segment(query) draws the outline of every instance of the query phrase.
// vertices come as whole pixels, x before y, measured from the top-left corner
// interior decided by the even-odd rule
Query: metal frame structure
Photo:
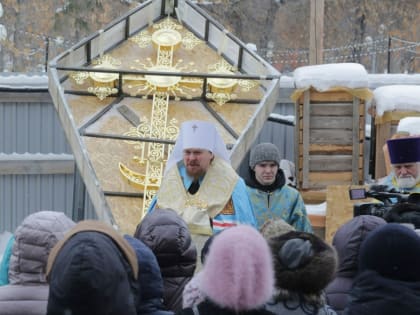
[[[234,140],[228,146],[233,167],[237,168],[250,148],[274,107],[278,98],[279,90],[280,73],[217,22],[196,4],[188,0],[171,1],[151,0],[144,3],[90,36],[57,57],[49,63],[48,73],[49,79],[49,90],[62,125],[73,152],[78,169],[97,213],[98,218],[113,225],[117,225],[106,197],[111,196],[142,197],[142,193],[111,191],[105,191],[101,185],[88,154],[83,137],[102,138],[131,141],[173,144],[173,140],[145,137],[131,136],[87,131],[88,127],[100,119],[119,102],[127,98],[151,99],[151,96],[139,95],[135,96],[126,91],[123,85],[124,76],[130,75],[135,76],[183,77],[202,80],[202,95],[188,98],[178,97],[182,102],[198,101],[206,108],[210,116],[221,124]],[[228,73],[149,71],[115,68],[92,68],[94,60],[108,53],[140,32],[168,16],[176,20],[238,70],[234,73]],[[236,104],[255,104],[257,108],[241,133],[237,133],[232,126],[207,103],[213,101],[208,98],[208,80],[216,78],[230,80],[257,80],[263,95],[259,100],[243,98],[234,99]],[[65,86],[74,72],[115,74],[117,78],[117,92],[112,102],[94,115],[81,126],[77,126],[68,101],[69,96],[87,96],[93,94],[86,91],[74,90]],[[82,203],[74,207],[84,207]],[[74,209],[76,214],[81,209]]]

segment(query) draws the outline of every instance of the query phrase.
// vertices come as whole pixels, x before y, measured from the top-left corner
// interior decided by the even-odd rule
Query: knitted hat
[[[391,164],[396,164],[420,162],[420,137],[408,137],[406,138],[399,138],[387,140],[387,142],[390,158]]]
[[[212,243],[202,271],[201,286],[202,292],[214,303],[221,307],[238,312],[256,309],[263,305],[269,300],[273,293],[274,276],[270,251],[266,241],[258,231],[249,226],[242,225],[226,229],[215,238]]]
[[[274,144],[270,143],[261,143],[257,145],[251,150],[249,164],[249,166],[253,169],[255,166],[257,164],[264,161],[273,161],[277,163],[278,166],[280,163],[281,158],[280,157],[280,153],[278,149]]]
[[[337,256],[334,248],[329,245],[317,236],[311,233],[295,231],[271,238],[268,241],[273,254],[276,284],[276,288],[296,292],[302,294],[319,294],[334,277],[337,265]]]
[[[278,218],[280,219],[270,219],[265,221],[260,228],[260,231],[264,238],[267,239],[284,234],[288,232],[293,231],[295,230],[293,226],[292,226],[282,219]]]
[[[396,223],[389,223],[376,229],[372,232],[368,236],[361,246],[359,260],[359,270],[362,271],[369,269],[375,271],[384,277],[397,280],[412,282],[420,281],[420,274],[417,267],[420,266],[420,238],[415,231],[411,229]]]

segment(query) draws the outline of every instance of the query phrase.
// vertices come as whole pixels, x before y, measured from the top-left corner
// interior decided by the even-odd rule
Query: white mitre
[[[205,121],[191,120],[193,121],[186,121],[181,124],[179,136],[178,137],[171,154],[166,164],[165,173],[181,160],[183,159],[183,150],[192,148],[201,149],[211,151],[216,156],[224,160],[230,164],[229,155],[224,142],[213,123]]]

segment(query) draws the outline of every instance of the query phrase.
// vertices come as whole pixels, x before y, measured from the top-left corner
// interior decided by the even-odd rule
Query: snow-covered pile
[[[325,216],[326,214],[326,209],[327,203],[325,202],[318,204],[305,204],[306,209],[308,214],[312,215],[316,215]]]
[[[380,87],[374,90],[374,100],[376,107],[376,112],[378,116],[382,116],[386,111],[402,110],[401,111],[420,111],[420,85],[393,85],[387,86]]]
[[[397,133],[400,133],[405,132],[412,136],[415,135],[420,135],[420,117],[405,117],[407,118],[402,118],[399,122],[397,129]]]
[[[360,64],[354,63],[337,63],[333,64],[328,64],[299,67],[294,72],[294,76],[296,88],[301,89],[306,89],[312,87],[321,92],[326,91],[334,87],[344,87],[353,89],[360,88],[368,88],[368,74],[364,67]]]

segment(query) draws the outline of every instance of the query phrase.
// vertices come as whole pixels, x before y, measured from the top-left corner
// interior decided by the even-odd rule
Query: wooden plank
[[[329,243],[331,243],[337,229],[346,222],[350,220],[353,216],[353,206],[355,202],[352,202],[349,198],[348,190],[350,186],[344,185],[336,185],[332,186],[327,186],[327,198],[326,219],[325,236],[325,240]]]
[[[353,146],[352,137],[352,130],[343,130],[339,129],[310,129],[310,145],[315,144],[320,144],[324,145],[333,144],[348,145]],[[363,130],[359,130],[359,143],[364,142],[365,135]],[[303,144],[303,136],[301,132],[299,136],[299,144]],[[335,139],[335,141],[331,141],[330,138]]]
[[[352,129],[353,125],[353,121],[352,117],[344,116],[339,117],[337,116],[317,116],[311,115],[310,121],[311,129]]]
[[[353,119],[350,117],[343,117],[339,118],[334,116],[311,116],[311,126],[315,128],[315,129],[319,129],[321,128],[325,129],[325,126],[329,123],[331,124],[330,128],[340,128],[339,122],[342,121],[341,122],[346,124],[346,128],[344,129],[348,129],[352,130],[353,126]],[[365,117],[360,115],[358,124],[359,126],[359,131],[363,137],[364,139],[364,131]],[[298,123],[300,130],[302,129],[303,125],[302,117],[299,118],[299,123]],[[317,122],[318,118],[322,120],[321,122]],[[331,122],[328,122],[328,120],[331,120]],[[327,122],[324,121],[326,120]]]
[[[318,204],[323,202],[326,201],[326,189],[311,190],[307,189],[300,189],[299,191],[303,199],[306,204]]]
[[[359,148],[358,144],[360,141],[359,124],[359,120],[357,119],[353,119],[352,137],[353,147],[352,171],[352,183],[355,184],[359,183],[359,179],[358,170],[360,166],[358,158],[359,158]],[[359,117],[359,99],[355,97],[353,100],[353,117]],[[363,142],[364,138],[362,141]]]
[[[342,185],[340,184],[351,185],[352,183],[352,172],[309,172],[309,189],[320,189],[325,188],[330,185]],[[359,176],[360,182],[363,182],[363,170],[360,168],[358,172]]]
[[[351,154],[354,146],[350,145],[328,144],[311,144],[309,150],[309,154],[329,154],[327,153],[334,154]],[[360,152],[363,152],[363,144],[361,143],[360,142],[359,147]]]
[[[302,142],[303,143],[302,148],[302,152],[304,159],[302,171],[303,175],[302,179],[302,188],[308,188],[308,180],[309,166],[309,162],[307,158],[306,158],[309,154],[310,134],[309,136],[310,122],[310,114],[309,91],[305,91],[304,93],[305,103],[304,101],[303,115]]]
[[[383,147],[387,140],[391,138],[391,122],[386,122],[376,126],[376,138],[375,153],[376,151],[375,158],[375,179],[381,178],[387,175],[386,172],[385,161],[383,153]]]
[[[301,151],[301,147],[299,144],[300,134],[301,128],[300,123],[297,122],[297,118],[296,117],[300,117],[301,109],[297,102],[295,104],[295,117],[294,137],[294,161],[295,165],[299,165],[299,160],[300,154],[303,154],[303,151]],[[302,172],[296,171],[296,175],[298,186],[301,182]],[[297,178],[301,177],[300,178],[300,179]]]
[[[313,89],[311,89],[311,93],[310,97],[311,103],[314,102],[323,102],[327,101],[332,102],[352,102],[353,100],[353,96],[347,92],[345,91],[334,91],[318,92]]]
[[[348,190],[351,188],[359,188],[365,186],[358,186],[338,185],[334,185],[332,186],[328,186],[326,190],[326,198],[327,204],[326,211],[325,238],[328,243],[331,243],[334,236],[338,228],[348,221],[353,218],[353,208],[354,204],[365,202],[369,202],[373,199],[350,200]]]
[[[309,172],[308,176],[307,185],[306,189],[313,190],[324,189],[330,185],[352,185],[352,171],[343,171],[329,172],[323,171],[321,172]],[[359,184],[363,183],[363,169],[358,169],[359,179]],[[298,177],[298,183],[302,182],[302,177]],[[299,175],[301,170],[298,170]]]
[[[352,109],[353,103],[351,102],[344,102],[340,103],[336,102],[332,103],[321,103],[311,102],[311,112],[310,110],[311,115],[328,116],[353,116],[353,107]],[[359,105],[359,110],[360,116],[364,116],[364,103],[361,102]],[[299,104],[300,115],[302,115],[303,104]]]
[[[350,155],[309,155],[309,167],[311,172],[328,171],[335,171],[333,170],[342,171],[352,171],[352,165],[353,157]],[[359,156],[357,160],[359,168],[363,168],[363,157]],[[300,161],[304,159],[300,158]],[[299,168],[300,166],[303,164],[299,164]]]
[[[337,171],[335,172],[310,172],[309,177],[312,182],[318,182],[336,181],[340,180],[347,181],[351,181],[352,177],[352,173],[350,172],[345,172]],[[360,175],[362,175],[363,170],[359,168],[358,172],[360,178]]]
[[[310,13],[309,30],[310,28],[309,63],[310,65],[319,64],[323,64],[323,40],[324,30],[323,32],[324,24],[324,0],[314,0],[310,2]]]
[[[308,214],[309,219],[311,223],[312,227],[318,227],[316,228],[322,227],[320,228],[325,228],[326,224],[326,217],[323,215]]]
[[[348,145],[352,145],[352,131],[348,130],[334,129],[310,129],[310,144],[327,144]]]

